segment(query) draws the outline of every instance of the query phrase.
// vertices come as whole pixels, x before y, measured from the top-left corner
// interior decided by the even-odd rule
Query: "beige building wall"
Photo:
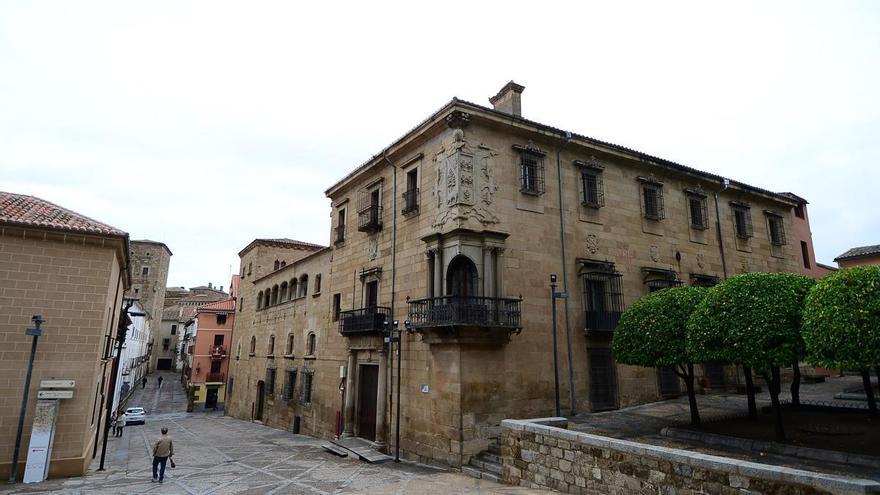
[[[128,285],[124,241],[72,234],[32,231],[4,227],[0,236],[0,280],[4,281],[0,294],[0,337],[4,340],[0,355],[0,477],[8,478],[32,337],[25,336],[25,329],[31,326],[31,315],[40,314],[45,320],[36,355],[22,442],[19,473],[23,472],[40,380],[71,379],[76,381],[73,399],[61,400],[49,477],[81,476],[88,467],[103,429],[103,403],[108,391],[111,360],[104,359],[106,336],[115,334],[123,292]]]

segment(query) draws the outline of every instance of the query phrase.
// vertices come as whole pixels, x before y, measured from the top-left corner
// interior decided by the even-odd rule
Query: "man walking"
[[[127,424],[127,415],[124,411],[117,419],[116,428],[116,437],[122,437],[123,433],[123,429]]]
[[[145,389],[147,382],[148,381],[146,376],[145,375],[142,379],[142,389]]]
[[[167,460],[173,455],[173,443],[171,438],[168,434],[168,429],[164,426],[161,430],[161,435],[154,445],[152,467],[152,482],[156,482],[163,483]]]
[[[163,380],[163,377],[161,376],[160,375],[157,379],[157,388],[161,388]]]

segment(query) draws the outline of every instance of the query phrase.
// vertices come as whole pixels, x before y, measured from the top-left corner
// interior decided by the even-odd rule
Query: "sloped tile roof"
[[[126,233],[116,228],[45,200],[32,196],[4,192],[0,191],[0,223],[28,227],[33,227],[81,233],[114,236],[126,236]]]
[[[200,312],[206,311],[204,312],[224,311],[233,312],[235,309],[235,299],[231,298],[219,301],[197,307],[197,311]]]
[[[314,251],[325,248],[325,246],[287,238],[276,238],[272,239],[255,239],[239,252],[239,257],[253,248],[258,245],[266,245],[276,247]]]
[[[834,261],[870,256],[880,256],[880,245],[870,245],[872,246],[867,246],[852,248],[835,258]]]

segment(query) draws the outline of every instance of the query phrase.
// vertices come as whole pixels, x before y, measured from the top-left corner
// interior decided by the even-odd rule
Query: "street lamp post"
[[[555,414],[557,417],[561,415],[560,406],[560,396],[559,375],[558,362],[557,339],[557,319],[556,300],[559,295],[556,291],[557,283],[556,285],[557,278],[556,274],[550,274],[550,282],[552,305],[552,320],[553,354],[554,379],[555,391]]]
[[[128,324],[130,324],[129,311],[134,301],[129,301],[127,305],[123,308],[117,327],[116,346],[116,355],[113,359],[113,364],[111,368],[111,375],[110,379],[108,400],[106,405],[104,427],[104,435],[100,463],[98,471],[103,471],[105,468],[105,459],[109,433],[110,433],[110,419],[115,393],[116,383],[123,346],[125,342]]]
[[[18,460],[20,453],[21,440],[29,395],[29,390],[38,339],[42,332],[41,325],[44,321],[40,315],[33,315],[32,320],[35,327],[26,329],[26,335],[32,336],[32,343],[28,367],[21,406],[12,462],[10,469],[10,474],[9,483],[15,483],[17,475]]]

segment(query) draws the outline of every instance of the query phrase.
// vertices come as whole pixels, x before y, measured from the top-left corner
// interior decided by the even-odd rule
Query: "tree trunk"
[[[786,439],[783,424],[781,409],[778,396],[781,389],[781,382],[779,367],[771,367],[771,376],[769,381],[765,373],[765,379],[768,383],[771,398],[771,402],[775,418],[775,429],[776,439],[779,441],[785,441]]]
[[[755,392],[751,369],[752,368],[744,366],[743,371],[745,376],[747,396],[748,406],[748,414],[750,419],[754,421],[758,420],[757,410],[755,398]]]
[[[795,362],[792,367],[793,369],[793,380],[791,386],[791,402],[792,406],[796,408],[800,406],[800,402],[799,391],[800,387],[801,375],[799,367],[799,363]]]
[[[682,365],[682,377],[685,382],[688,395],[691,417],[691,426],[699,426],[701,423],[698,410],[698,407],[695,395],[694,380],[694,367],[692,363],[686,363],[686,371]]]
[[[872,419],[878,419],[878,415],[875,397],[873,393],[873,389],[871,385],[870,372],[867,368],[862,370],[861,374],[866,395],[869,409],[869,414]]]

